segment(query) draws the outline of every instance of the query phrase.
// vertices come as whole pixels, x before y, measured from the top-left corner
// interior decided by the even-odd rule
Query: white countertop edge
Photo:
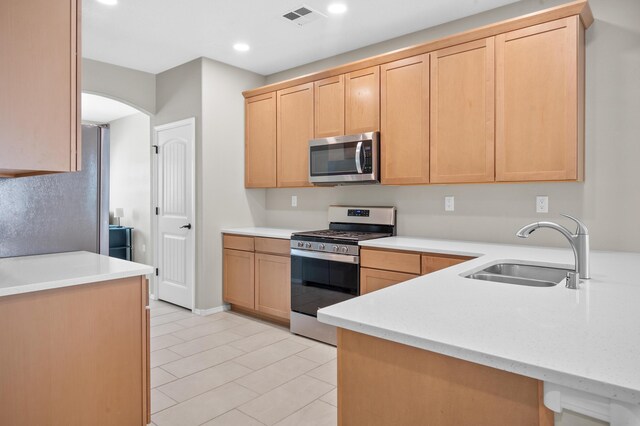
[[[132,277],[144,275],[151,275],[154,271],[152,267],[144,265],[144,267],[123,271],[107,273],[97,275],[71,278],[37,283],[20,285],[6,288],[0,288],[0,297],[29,293],[39,291],[55,289],[75,286]]]
[[[383,329],[318,312],[318,321],[337,327],[425,350],[486,366],[576,389],[600,396],[622,401],[636,405],[640,405],[640,393],[632,389],[603,383],[593,380],[529,364],[507,359],[501,357],[447,344],[413,336],[397,331]]]
[[[299,231],[297,230],[281,228],[259,227],[245,227],[243,228],[225,228],[221,229],[221,233],[225,234],[229,234],[249,236],[269,238],[284,239],[291,240],[291,234]]]

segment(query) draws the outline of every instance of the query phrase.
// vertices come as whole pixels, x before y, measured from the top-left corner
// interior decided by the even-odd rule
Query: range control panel
[[[369,217],[370,215],[370,210],[366,209],[348,209],[347,216],[354,217]]]

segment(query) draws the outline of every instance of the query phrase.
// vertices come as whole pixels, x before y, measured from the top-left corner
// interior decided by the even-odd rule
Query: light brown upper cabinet
[[[429,56],[426,54],[385,64],[380,67],[381,71],[381,179],[383,184],[423,184],[429,181]]]
[[[19,0],[1,0],[0,5],[0,106],[0,177],[12,177],[37,174],[75,171],[80,169],[80,54],[80,0],[31,0],[26,2]]]
[[[380,130],[380,70],[378,66],[368,68],[348,73],[345,76],[345,87],[346,91],[345,100],[345,130],[346,134],[355,134],[376,131]]]
[[[314,137],[314,86],[312,82],[277,91],[277,187],[294,187],[311,186],[308,180],[309,157],[308,152],[308,141]]]
[[[582,152],[584,141],[583,129],[584,51],[583,28],[577,15],[521,29],[496,36],[496,180],[502,181],[582,180]]]
[[[494,180],[494,37],[476,41],[436,51],[431,54],[430,163],[430,182],[435,183],[490,182]]]
[[[245,99],[245,187],[276,187],[276,92],[264,94]]]
[[[345,109],[345,94],[344,75],[339,75],[314,82],[315,112],[315,138],[323,138],[327,137],[340,136],[345,134],[345,119],[344,115]]]

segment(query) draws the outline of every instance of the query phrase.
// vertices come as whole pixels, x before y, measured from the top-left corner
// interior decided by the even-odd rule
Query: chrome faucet
[[[576,218],[562,213],[561,215],[570,219],[577,223],[577,229],[573,234],[565,227],[555,223],[543,221],[529,224],[520,229],[516,234],[519,238],[528,238],[537,228],[550,228],[559,232],[568,239],[573,250],[575,258],[575,271],[581,279],[590,279],[589,262],[589,233],[586,225]]]

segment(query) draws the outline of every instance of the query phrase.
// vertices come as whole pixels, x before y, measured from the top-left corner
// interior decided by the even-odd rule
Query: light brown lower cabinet
[[[472,257],[426,253],[422,254],[416,252],[363,248],[360,253],[361,262],[360,275],[360,293],[364,294],[374,291],[430,273],[472,259]]]
[[[230,303],[233,309],[239,309],[249,313],[264,315],[271,319],[289,321],[290,313],[290,271],[291,265],[289,251],[289,240],[224,234],[223,239],[223,297],[225,302]]]
[[[399,426],[428,425],[439,426],[462,425],[486,426],[505,425],[534,426],[553,426],[554,420],[553,413],[544,406],[542,398],[542,381],[409,346],[339,328],[337,349],[338,373],[338,426]]]
[[[418,277],[418,275],[405,273],[365,268],[360,268],[360,290],[361,294],[365,294],[371,292],[405,281]]]
[[[128,278],[10,296],[0,297],[0,387],[0,424],[16,426],[48,425],[146,425],[149,421],[149,327],[148,294],[145,277]]]
[[[290,298],[291,288],[289,284],[291,277],[291,262],[289,256],[281,256],[259,253],[255,253],[255,310],[286,319],[289,319],[291,307]]]

